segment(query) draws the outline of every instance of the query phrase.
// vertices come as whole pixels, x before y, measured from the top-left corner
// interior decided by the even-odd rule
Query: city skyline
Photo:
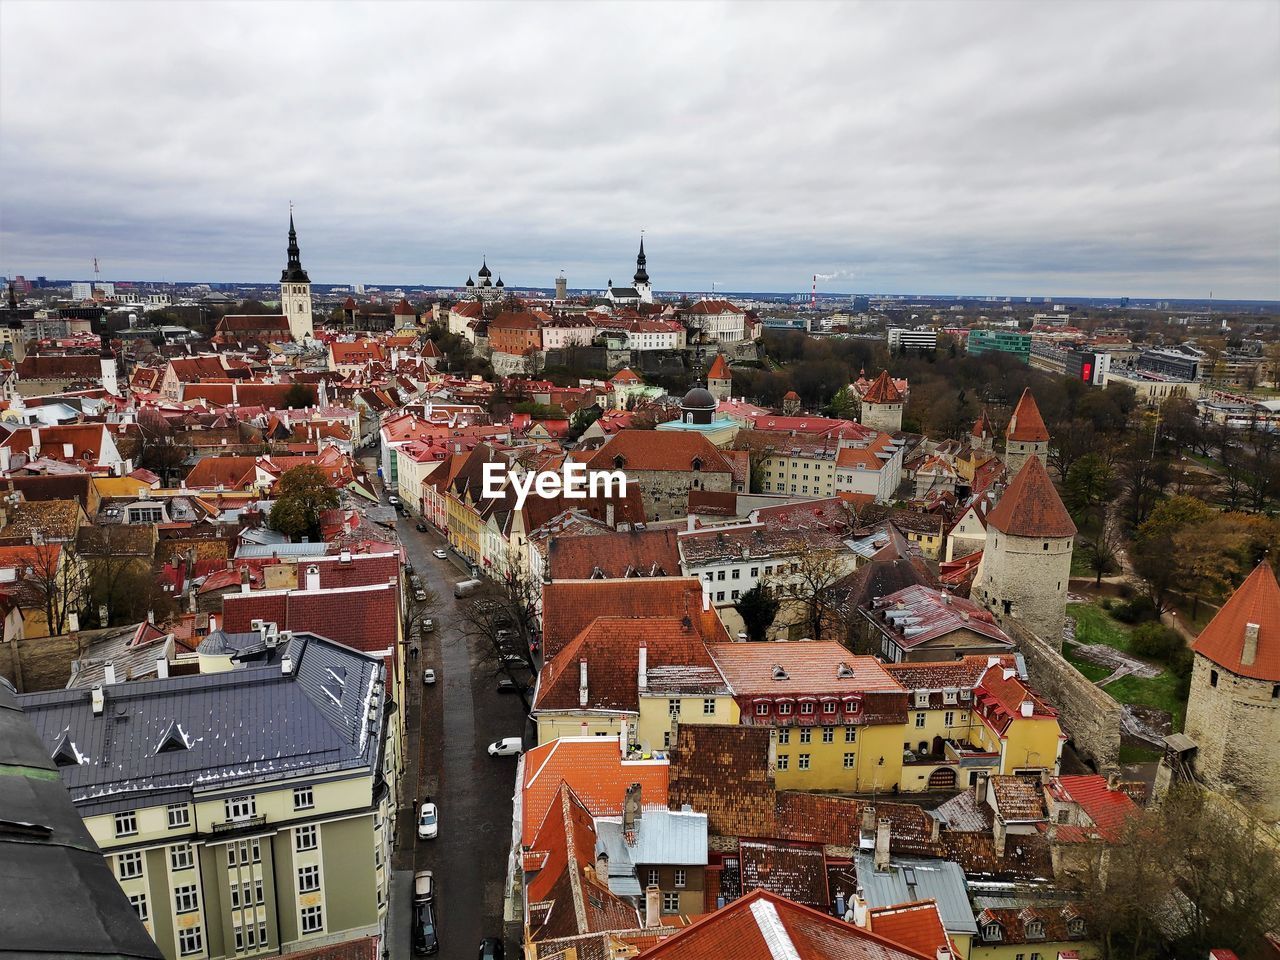
[[[63,44],[74,71],[41,68],[42,45],[24,42],[60,26],[42,5],[7,2],[0,51],[0,174],[11,187],[0,220],[0,272],[89,279],[97,256],[105,279],[269,282],[282,264],[289,200],[295,203],[303,262],[316,283],[461,285],[484,257],[510,287],[548,286],[563,267],[572,288],[596,289],[629,279],[642,228],[656,290],[804,291],[817,272],[820,291],[1035,296],[1280,299],[1280,109],[1274,55],[1280,15],[1274,5],[991,6],[637,7],[382,6],[374,18],[331,6],[69,6],[79,27]],[[156,45],[148,39],[163,34],[199,42]]]

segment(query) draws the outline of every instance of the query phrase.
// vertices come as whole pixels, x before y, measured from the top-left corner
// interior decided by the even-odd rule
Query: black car
[[[417,531],[422,532],[426,532],[428,528],[427,527],[426,523],[420,520],[416,523],[415,527]]]
[[[414,955],[429,955],[437,953],[439,949],[438,935],[432,902],[425,902],[415,905],[412,939],[412,948]]]
[[[492,937],[487,937],[480,943],[479,960],[504,960],[504,944],[500,938]]]
[[[505,677],[499,679],[497,686],[498,693],[522,693],[526,690],[523,686],[516,683],[509,678]]]

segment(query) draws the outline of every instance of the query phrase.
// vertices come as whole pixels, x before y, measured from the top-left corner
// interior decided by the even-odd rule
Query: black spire
[[[490,269],[487,266],[487,257],[483,258],[482,266],[477,275],[481,278],[488,278],[492,276]]]
[[[310,283],[309,277],[300,264],[300,252],[297,240],[295,228],[291,209],[289,225],[288,262],[286,267],[282,272],[281,283]]]
[[[8,302],[10,310],[17,310],[18,306],[16,295],[16,290],[14,281],[10,281],[8,285]]]
[[[646,268],[646,260],[642,235],[639,251],[637,258],[637,269],[633,279],[634,283],[639,284],[643,283],[648,284],[649,278]]]

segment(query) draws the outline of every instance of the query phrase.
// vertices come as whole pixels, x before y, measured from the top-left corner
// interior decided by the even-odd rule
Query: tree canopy
[[[340,503],[338,491],[332,487],[323,471],[313,464],[304,464],[285,471],[276,485],[275,500],[268,522],[272,528],[296,540],[303,537],[318,541],[321,535],[321,518],[324,511],[336,508]]]

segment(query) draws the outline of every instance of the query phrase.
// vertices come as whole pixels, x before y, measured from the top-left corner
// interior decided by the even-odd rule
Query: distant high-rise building
[[[314,331],[312,313],[311,282],[300,262],[300,253],[291,210],[289,226],[288,261],[281,277],[281,312],[288,318],[290,331],[296,342],[312,336]]]
[[[83,301],[91,299],[93,292],[93,286],[91,282],[71,282],[71,299]]]
[[[567,279],[562,272],[555,280],[555,299],[558,301],[563,301],[567,299]]]

